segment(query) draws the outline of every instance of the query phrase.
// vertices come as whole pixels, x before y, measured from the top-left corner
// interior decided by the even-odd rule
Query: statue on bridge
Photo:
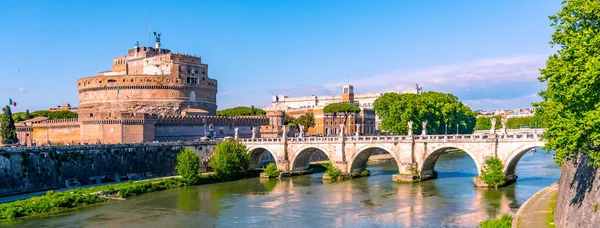
[[[204,126],[203,130],[204,136],[205,137],[209,136],[208,135],[206,120],[205,117],[203,120]]]
[[[507,127],[506,122],[507,124],[507,118],[505,117],[503,117],[501,121],[502,127],[502,134],[507,134]]]
[[[422,124],[422,135],[427,135],[427,121],[423,121]]]
[[[284,124],[282,127],[282,137],[285,141],[287,138],[287,128]]]
[[[256,127],[252,127],[252,137],[251,135],[252,139],[256,138]]]
[[[340,130],[340,135],[338,136],[343,137],[345,133],[345,129],[344,124],[339,124]]]
[[[356,137],[360,136],[361,128],[361,124],[356,124],[356,132],[355,133]]]
[[[237,140],[239,137],[238,132],[239,128],[237,127],[235,127],[234,130],[234,138]]]
[[[413,134],[413,121],[408,121],[408,136],[412,136]]]
[[[491,122],[491,126],[490,133],[492,134],[496,134],[496,120],[495,118],[491,118],[490,120]]]
[[[304,136],[304,126],[302,125],[298,125],[299,129],[299,138],[305,137]]]

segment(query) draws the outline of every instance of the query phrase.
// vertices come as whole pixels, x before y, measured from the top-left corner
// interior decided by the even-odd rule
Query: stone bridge
[[[334,137],[266,138],[237,139],[245,144],[252,156],[252,164],[256,167],[264,153],[271,152],[279,169],[283,171],[302,170],[308,168],[310,156],[317,151],[321,151],[327,155],[332,164],[344,173],[355,174],[365,169],[369,156],[379,148],[391,154],[396,161],[401,179],[418,180],[435,178],[437,175],[434,169],[437,160],[442,153],[448,149],[459,149],[464,151],[472,158],[480,172],[487,158],[498,157],[504,164],[504,173],[508,182],[512,182],[517,178],[515,174],[517,164],[521,157],[528,151],[544,144],[540,140],[543,130],[537,129],[524,132],[506,132],[502,134],[490,133],[485,134],[443,135],[383,136],[344,136]]]

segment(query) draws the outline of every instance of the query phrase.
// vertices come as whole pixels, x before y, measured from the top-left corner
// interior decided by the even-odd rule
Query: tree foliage
[[[177,160],[177,164],[175,168],[177,172],[182,178],[185,183],[192,185],[198,183],[201,177],[200,166],[201,158],[195,153],[189,149],[183,149],[179,155],[178,153]]]
[[[485,166],[482,168],[481,173],[480,179],[485,183],[493,187],[497,187],[503,185],[505,182],[505,177],[503,173],[503,169],[504,167],[500,159],[495,157],[488,159],[485,162]]]
[[[238,106],[240,107],[231,108],[222,110],[218,110],[216,113],[217,116],[243,116],[260,115],[264,115],[267,113],[263,110],[252,107],[254,106],[250,107]]]
[[[408,94],[386,93],[375,101],[374,106],[375,111],[382,119],[381,129],[400,135],[408,133],[408,122],[413,120],[413,132],[422,132],[422,122],[427,120],[427,130],[428,134],[439,134],[452,133],[456,133],[458,123],[458,133],[465,134],[472,133],[476,122],[475,113],[467,106],[458,101],[457,97],[451,94],[430,91],[420,94]]]
[[[53,119],[60,119],[77,118],[78,116],[78,114],[74,112],[67,110],[60,110],[62,111],[49,112],[47,115],[48,118]]]
[[[314,115],[311,113],[306,113],[296,118],[295,122],[297,126],[298,125],[301,125],[305,128],[303,129],[305,133],[307,132],[309,128],[311,128],[315,126],[315,122]]]
[[[326,105],[323,109],[323,112],[326,113],[332,114],[334,120],[339,114],[339,116],[343,116],[344,118],[343,124],[346,125],[347,121],[347,119],[351,114],[355,114],[360,112],[360,108],[352,103],[347,103],[344,102],[340,103],[334,103]]]
[[[20,112],[14,113],[12,114],[14,122],[18,122],[28,120],[35,117],[47,117],[50,119],[60,119],[77,118],[78,114],[74,112],[68,110],[64,110],[52,112],[45,110],[43,110],[35,111],[29,114],[29,110],[26,110],[26,112]]]
[[[474,130],[490,130],[491,128],[491,119],[494,118],[496,119],[496,129],[501,129],[502,127],[501,123],[502,117],[500,116],[492,116],[490,117],[486,116],[476,117],[476,122]]]
[[[2,143],[5,144],[13,144],[18,143],[18,137],[17,139],[16,129],[12,115],[12,113],[10,108],[8,105],[3,108],[3,113],[0,131],[0,135],[2,139]]]
[[[271,163],[269,164],[268,164],[264,171],[265,175],[271,178],[275,177],[279,177],[280,174],[275,163]]]
[[[289,126],[296,126],[296,122],[295,124],[296,119],[295,117],[287,115],[286,113],[284,116],[284,125]]]
[[[527,117],[516,117],[508,118],[506,124],[508,129],[519,129],[526,126],[533,128],[545,128],[546,126],[545,124],[546,122],[544,118],[540,116],[531,116]],[[489,130],[491,127],[491,118],[496,118],[496,129],[501,129],[502,127],[501,120],[502,122],[502,117],[500,116],[486,117],[488,116],[477,117],[475,128],[474,130]]]
[[[48,117],[48,116],[50,112],[46,110],[37,110],[39,111],[35,111],[31,113],[32,118],[39,117]]]
[[[540,81],[547,83],[547,88],[539,93],[544,101],[534,104],[536,108],[536,116],[547,116],[547,127],[543,137],[545,141],[545,150],[556,150],[555,159],[560,165],[566,159],[572,158],[579,153],[586,153],[593,159],[596,166],[600,165],[600,26],[600,1],[580,0],[570,0],[562,2],[562,9],[555,14],[550,16],[551,26],[555,29],[550,44],[559,50],[548,58],[546,65],[541,71]]]
[[[208,165],[214,170],[217,177],[222,180],[231,180],[243,177],[247,172],[250,168],[250,155],[247,151],[246,147],[241,143],[237,141],[233,140],[226,140],[219,143],[216,147],[213,155]]]

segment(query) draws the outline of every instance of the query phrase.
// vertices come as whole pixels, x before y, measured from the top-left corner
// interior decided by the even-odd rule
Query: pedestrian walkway
[[[554,196],[558,189],[558,182],[539,191],[526,201],[521,207],[518,211],[513,220],[512,228],[541,228],[548,227],[547,220],[547,214],[550,213],[548,206],[550,201]]]

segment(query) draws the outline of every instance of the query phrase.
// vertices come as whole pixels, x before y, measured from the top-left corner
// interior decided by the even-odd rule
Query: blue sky
[[[531,101],[539,99],[535,94],[545,86],[537,81],[538,70],[553,51],[548,44],[552,31],[548,17],[560,9],[559,0],[409,1],[337,1],[317,0],[295,1],[150,1],[37,1],[0,1],[0,46],[0,99],[11,97],[19,103],[16,111],[44,109],[64,103],[78,104],[76,80],[110,68],[112,58],[121,56],[138,41],[144,45],[148,42],[148,9],[151,8],[151,30],[161,32],[163,47],[179,52],[200,56],[209,66],[209,77],[219,80],[218,109],[243,105],[268,106],[274,94],[285,94],[290,96],[339,94],[348,77],[358,93],[401,91],[417,83],[425,89],[453,93],[474,109],[517,108],[529,107]]]

